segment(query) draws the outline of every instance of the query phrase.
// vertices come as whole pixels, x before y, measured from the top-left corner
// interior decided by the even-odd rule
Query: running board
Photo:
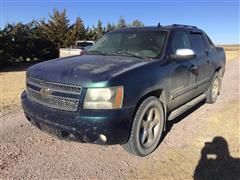
[[[170,113],[168,117],[168,121],[169,119],[170,121],[175,119],[175,118],[191,108],[195,105],[197,104],[206,98],[206,93],[203,94],[197,97],[185,104],[181,106],[175,110]]]

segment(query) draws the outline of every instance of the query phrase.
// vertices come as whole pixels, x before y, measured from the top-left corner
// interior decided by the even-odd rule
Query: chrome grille
[[[81,92],[81,87],[73,85],[61,84],[60,83],[46,82],[45,81],[33,78],[27,78],[27,83],[32,84],[30,85],[36,86],[40,88],[44,88],[43,87],[51,89],[52,91],[56,91],[61,92],[72,94],[80,94]]]
[[[41,80],[27,78],[27,91],[29,98],[33,101],[45,106],[57,109],[71,111],[76,111],[78,107],[79,100],[79,96],[81,92],[81,87],[62,84],[60,84],[49,82],[45,82]],[[69,94],[73,94],[77,95],[76,98],[70,98],[68,97],[51,94],[46,96],[41,93],[41,89],[46,89],[46,88],[50,89],[53,92],[63,92],[67,95]],[[33,87],[30,86],[37,87],[38,90],[31,88]]]

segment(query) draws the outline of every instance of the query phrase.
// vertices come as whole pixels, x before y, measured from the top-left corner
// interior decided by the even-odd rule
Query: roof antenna
[[[161,24],[159,22],[157,26],[160,27],[161,27]]]

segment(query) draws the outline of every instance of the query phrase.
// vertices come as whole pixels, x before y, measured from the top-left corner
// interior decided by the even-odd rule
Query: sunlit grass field
[[[221,47],[224,47],[225,53],[226,53],[226,57],[227,61],[235,59],[240,57],[240,45],[225,45]]]
[[[11,71],[5,70],[3,71],[5,72],[0,72],[0,105],[1,113],[5,113],[4,114],[12,112],[18,110],[20,107],[20,97],[21,93],[25,88],[25,70],[16,71],[11,69]],[[225,50],[227,61],[227,62],[235,59],[240,58],[240,45],[225,45],[227,46],[222,46]]]

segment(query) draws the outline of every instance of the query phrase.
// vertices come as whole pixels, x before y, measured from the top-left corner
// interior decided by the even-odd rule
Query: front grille
[[[81,87],[72,85],[54,83],[52,82],[46,82],[41,80],[29,78],[27,80],[27,90],[29,98],[33,101],[42,105],[52,108],[63,110],[72,111],[76,111],[78,107],[80,92],[81,94]],[[42,88],[43,89],[47,89],[51,91],[51,94],[45,95],[41,93]],[[60,91],[61,95],[56,95],[56,93],[59,93]],[[74,96],[74,98],[70,97],[68,97],[69,95]]]
[[[81,87],[73,85],[61,84],[60,83],[46,82],[38,79],[28,78],[27,81],[27,83],[40,88],[45,87],[45,88],[49,88],[54,91],[62,92],[72,94],[80,94],[81,92]]]

